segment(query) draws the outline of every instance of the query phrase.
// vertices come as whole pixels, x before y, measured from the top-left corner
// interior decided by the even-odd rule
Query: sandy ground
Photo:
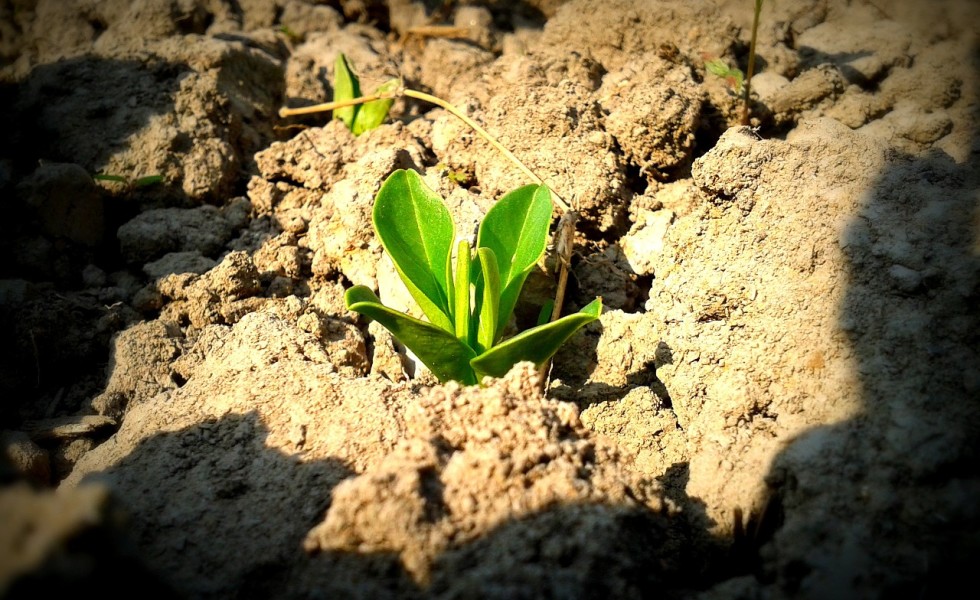
[[[980,552],[980,339],[980,144],[977,140],[980,4],[967,0],[778,0],[762,7],[750,126],[740,126],[740,101],[726,80],[705,71],[706,59],[747,66],[752,17],[750,0],[413,2],[280,0],[0,0],[0,187],[7,214],[0,224],[0,319],[7,358],[0,365],[0,597],[23,598],[60,592],[177,598],[945,598],[965,584]],[[451,102],[497,137],[580,214],[565,313],[603,296],[604,313],[562,347],[544,384],[527,364],[484,386],[441,385],[381,327],[345,309],[342,293],[353,284],[368,285],[390,306],[417,312],[370,226],[374,196],[389,173],[414,168],[444,197],[458,223],[475,224],[498,197],[529,180],[449,111],[399,97],[385,125],[356,137],[327,113],[280,119],[278,110],[328,101],[337,52],[347,54],[367,90],[392,77]],[[555,290],[554,260],[533,272],[515,316],[522,328]],[[452,26],[452,36],[435,35],[432,25]],[[97,172],[129,181],[93,180]]]

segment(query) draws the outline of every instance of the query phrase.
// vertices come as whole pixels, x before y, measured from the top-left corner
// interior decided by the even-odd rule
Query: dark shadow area
[[[326,552],[313,557],[308,567],[311,593],[325,597],[399,598],[514,598],[521,599],[689,597],[700,585],[709,582],[703,578],[704,553],[691,544],[691,533],[680,520],[633,506],[589,503],[559,505],[504,522],[476,538],[452,545],[436,557],[430,568],[430,581],[418,584],[404,568],[397,553]]]
[[[980,549],[980,363],[980,255],[976,236],[980,213],[977,192],[980,187],[980,143],[974,131],[969,159],[959,164],[937,148],[921,156],[894,156],[871,188],[842,236],[841,244],[850,263],[848,288],[841,308],[839,326],[847,334],[861,381],[863,412],[849,421],[813,429],[796,438],[775,460],[767,480],[772,492],[770,515],[755,515],[743,536],[762,553],[756,577],[779,590],[777,596],[810,597],[952,598],[971,583]]]
[[[801,61],[800,71],[828,64],[832,64],[838,69],[848,83],[857,85],[865,89],[873,91],[882,78],[887,76],[889,70],[883,69],[877,79],[871,80],[849,63],[853,61],[874,55],[871,51],[828,53],[806,46],[800,46],[798,49]]]
[[[144,564],[153,576],[170,584],[181,597],[231,597],[274,598],[286,588],[295,568],[306,560],[301,544],[306,532],[324,515],[334,485],[353,474],[341,460],[304,461],[266,446],[267,429],[255,412],[209,420],[180,430],[155,434],[139,444],[133,451],[104,471],[86,476],[81,484],[96,483],[107,485],[127,517],[126,534],[135,548],[133,560]]]
[[[416,583],[396,552],[331,551],[309,556],[303,549],[303,539],[329,508],[333,487],[353,474],[343,462],[331,459],[306,462],[266,446],[267,430],[256,412],[214,418],[186,428],[154,434],[105,470],[85,476],[78,490],[94,483],[108,487],[122,522],[94,521],[84,533],[63,535],[42,568],[15,580],[10,598],[36,597],[41,591],[92,590],[114,598],[134,592],[153,598],[231,598],[355,597],[386,598],[480,597],[536,598],[684,598],[714,581],[710,564],[719,553],[696,514],[652,510],[639,502],[622,504],[578,503],[558,505],[500,523],[487,532],[452,544],[433,559],[428,583]],[[420,517],[433,526],[452,517],[440,500],[445,491],[438,471],[422,473],[418,495],[433,506]],[[686,465],[679,465],[665,498],[688,507],[696,502],[682,494]]]
[[[637,507],[603,504],[567,504],[505,522],[480,538],[446,551],[436,561],[431,587],[424,591],[424,597],[489,597],[539,599],[544,598],[686,598],[697,589],[703,574],[705,555],[694,545],[686,522]]]
[[[165,181],[137,188],[124,181],[95,182],[90,176],[103,171],[111,156],[121,150],[155,118],[174,111],[173,100],[183,74],[191,71],[186,65],[164,62],[111,60],[93,57],[78,57],[35,67],[21,83],[7,85],[0,95],[0,121],[6,133],[0,145],[0,162],[7,168],[6,178],[0,182],[0,191],[17,201],[7,203],[11,218],[5,222],[0,249],[14,260],[3,262],[0,278],[51,279],[65,286],[80,283],[80,272],[87,262],[98,262],[111,268],[119,264],[116,229],[146,206],[182,196],[180,182]],[[130,181],[153,173],[106,173]],[[106,88],[131,90],[133,97],[106,93]]]
[[[718,524],[709,517],[705,509],[705,504],[699,499],[688,496],[686,491],[690,477],[690,465],[688,461],[672,464],[661,476],[656,477],[663,487],[665,498],[673,502],[678,506],[683,507],[683,517],[692,529],[700,531],[706,531]],[[717,570],[717,565],[712,565],[712,570]]]
[[[33,419],[71,414],[101,386],[111,337],[133,319],[132,310],[117,301],[124,298],[126,281],[112,282],[105,274],[123,269],[115,233],[119,226],[139,212],[141,202],[182,194],[179,183],[163,183],[138,189],[116,182],[96,183],[91,176],[102,169],[110,154],[119,150],[154,118],[174,110],[172,99],[186,66],[160,61],[154,63],[82,57],[36,66],[24,80],[0,87],[0,123],[5,133],[0,143],[0,193],[8,199],[0,237],[0,253],[6,258],[0,265],[0,334],[6,342],[6,359],[0,367],[0,427],[13,427],[25,408]],[[79,291],[93,284],[82,275],[88,265],[100,266],[95,282],[103,287],[102,293]],[[106,88],[130,90],[129,105],[117,105],[121,96],[106,94]],[[129,179],[147,173],[116,173]]]
[[[6,198],[6,216],[0,229],[0,334],[7,342],[6,359],[0,368],[0,428],[16,428],[20,421],[76,414],[103,383],[111,336],[140,318],[131,307],[133,296],[146,282],[146,276],[125,249],[117,233],[124,223],[152,208],[180,209],[210,201],[223,203],[245,188],[241,171],[270,130],[263,106],[278,106],[278,88],[262,84],[271,76],[267,63],[246,53],[231,51],[221,66],[196,67],[164,59],[154,49],[130,61],[85,55],[36,66],[21,80],[0,85],[0,124],[6,133],[0,143],[0,193]],[[213,178],[193,169],[200,160],[193,148],[208,136],[193,137],[206,128],[228,142],[220,176]],[[160,159],[162,172],[105,172],[106,165],[129,159],[144,165]],[[185,180],[200,176],[204,191],[200,198],[190,198]],[[206,114],[205,106],[186,106],[193,103],[222,102],[228,105]],[[156,237],[181,238],[180,224]],[[235,232],[230,229],[218,245],[221,251]],[[200,123],[201,114],[215,115],[215,122]],[[217,71],[216,82],[196,76]],[[96,173],[112,176],[113,180],[93,180]],[[197,120],[197,129],[180,120]],[[155,147],[163,157],[150,154]]]

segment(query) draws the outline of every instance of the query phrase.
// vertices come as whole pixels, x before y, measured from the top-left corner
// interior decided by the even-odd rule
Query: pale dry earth
[[[754,3],[747,0],[414,2],[279,0],[0,0],[0,188],[7,215],[0,223],[0,318],[7,359],[0,364],[0,598],[60,593],[190,598],[945,598],[970,581],[980,550],[980,318],[980,145],[977,140],[980,5],[970,0],[780,0],[763,5],[750,127],[739,126],[740,101],[726,81],[705,71],[708,58],[746,67]],[[390,305],[418,314],[370,226],[374,194],[394,169],[416,169],[469,232],[498,197],[528,178],[451,113],[410,98],[396,100],[387,123],[356,138],[328,114],[280,119],[278,109],[328,101],[336,53],[348,55],[368,90],[391,77],[450,101],[492,133],[580,213],[566,313],[602,295],[605,312],[557,353],[544,393],[528,364],[482,387],[439,383],[382,328],[346,310],[342,293],[354,283],[370,286]],[[551,258],[529,280],[514,326],[526,327],[555,288]],[[92,179],[94,173],[163,179],[148,187]],[[430,25],[452,26],[452,36],[437,36]]]

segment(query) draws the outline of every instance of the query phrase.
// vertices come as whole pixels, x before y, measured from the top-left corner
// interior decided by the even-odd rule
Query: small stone
[[[664,241],[667,231],[674,219],[674,212],[667,210],[645,211],[639,215],[638,221],[621,242],[622,250],[631,268],[636,274],[645,275],[653,274],[654,264],[659,254],[663,251]]]
[[[34,208],[46,234],[55,237],[62,237],[93,248],[102,242],[105,227],[103,199],[91,176],[81,165],[69,163],[46,163],[39,166],[32,175],[18,186],[18,190],[28,204]]]
[[[144,273],[153,279],[158,279],[171,274],[190,273],[203,274],[215,266],[216,261],[204,256],[198,251],[173,252],[166,254],[159,259],[145,264],[143,268]]]
[[[91,288],[96,288],[105,286],[107,282],[107,275],[105,271],[93,264],[90,264],[85,266],[82,272],[82,281],[84,286]]]
[[[920,286],[922,282],[922,274],[919,272],[901,265],[896,264],[889,268],[888,273],[897,289],[903,292],[908,293],[916,291]]]
[[[18,473],[33,483],[43,486],[51,485],[51,474],[50,459],[47,452],[31,440],[27,433],[16,431],[5,431],[0,434],[0,454],[14,469]]]

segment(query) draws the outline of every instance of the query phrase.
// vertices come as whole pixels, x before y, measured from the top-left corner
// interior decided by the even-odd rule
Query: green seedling
[[[441,381],[454,380],[467,385],[477,384],[486,376],[503,377],[517,361],[530,361],[540,368],[548,362],[562,344],[584,325],[600,318],[601,298],[596,299],[578,312],[549,322],[544,317],[538,325],[502,342],[501,337],[510,320],[526,278],[545,252],[552,211],[552,199],[548,186],[530,184],[506,194],[487,212],[478,229],[475,252],[467,239],[458,242],[455,260],[451,255],[457,232],[453,220],[441,197],[429,188],[414,170],[397,170],[388,177],[376,196],[373,212],[373,227],[399,275],[428,320],[424,321],[384,306],[371,289],[355,285],[344,294],[347,308],[378,321],[421,360]]]
[[[749,52],[747,71],[743,73],[739,68],[730,66],[722,60],[717,58],[706,60],[704,64],[707,71],[716,76],[724,78],[735,94],[742,96],[741,119],[742,125],[749,125],[750,121],[749,109],[751,88],[751,80],[754,74],[755,66],[757,35],[763,0],[754,0],[754,13]]]
[[[360,104],[351,104],[337,108],[333,110],[333,118],[342,120],[355,135],[359,135],[381,125],[387,116],[393,101],[393,97],[382,97],[375,100]],[[334,83],[334,102],[343,103],[350,102],[362,96],[358,78],[354,73],[343,53],[339,53],[335,62]],[[378,87],[374,94],[380,96],[392,93],[397,90],[400,84],[399,79],[392,79]]]
[[[101,181],[107,181],[121,183],[132,189],[140,188],[158,184],[163,182],[163,176],[159,175],[154,175],[146,176],[135,179],[130,179],[125,176],[101,173],[97,173],[92,176],[94,180]]]
[[[404,87],[400,81],[391,87],[369,95],[303,107],[281,107],[278,115],[283,118],[336,110],[347,107],[367,104],[384,99],[392,100],[396,97],[407,97],[436,105],[452,114],[472,129],[511,162],[533,182],[539,186],[544,186],[544,182],[511,151],[471,118],[452,104],[433,95]],[[571,258],[575,229],[578,213],[557,194],[548,190],[554,205],[562,212],[555,234],[554,247],[557,260],[557,283],[555,300],[542,314],[539,324],[543,325],[548,320],[554,322],[560,320]],[[540,384],[543,391],[547,386],[547,371],[551,360],[545,359],[543,363],[539,362]],[[470,374],[475,378],[476,370],[471,374],[464,370],[465,380],[471,381]],[[602,306],[594,303],[592,310],[597,315]],[[482,272],[478,272],[477,277],[482,277]],[[349,88],[354,93],[354,85]],[[365,296],[368,301],[374,301]]]
[[[731,67],[721,59],[716,58],[705,62],[705,67],[708,72],[716,76],[723,78],[731,89],[738,95],[742,93],[744,78],[744,73],[739,69],[735,67]]]
[[[451,169],[449,166],[441,162],[436,165],[436,169],[439,170],[444,171],[447,179],[457,186],[463,186],[471,179],[465,172]]]

